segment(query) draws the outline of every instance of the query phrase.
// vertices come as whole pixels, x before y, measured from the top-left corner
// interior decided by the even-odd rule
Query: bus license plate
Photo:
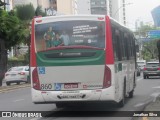
[[[82,95],[63,95],[59,97],[61,97],[61,99],[78,99],[82,98]]]
[[[67,89],[78,88],[78,83],[65,83],[64,85],[64,89]]]

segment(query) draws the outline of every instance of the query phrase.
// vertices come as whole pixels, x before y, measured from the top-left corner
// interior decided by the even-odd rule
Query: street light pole
[[[127,3],[125,4],[124,4],[118,8],[114,14],[113,13],[113,17],[115,17],[117,13],[118,13],[120,9],[124,7],[124,5],[130,5],[134,3]]]

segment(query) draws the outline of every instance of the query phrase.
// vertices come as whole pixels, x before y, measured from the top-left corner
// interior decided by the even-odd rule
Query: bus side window
[[[128,61],[129,59],[129,49],[128,42],[129,42],[127,33],[124,33],[124,39],[125,45],[126,57]]]
[[[136,53],[135,46],[135,42],[134,37],[135,36],[131,35],[131,40],[132,44],[131,42],[132,50],[132,57],[135,58],[135,51]]]
[[[134,42],[133,37],[130,33],[129,38],[129,46],[130,50],[129,48],[130,53],[130,57],[132,57],[129,59],[134,59],[134,47],[135,43]]]
[[[117,26],[112,25],[112,38],[114,53],[114,57],[115,61],[121,61],[122,60],[123,52],[123,45],[122,40],[123,38],[120,31]]]
[[[121,44],[120,33],[120,31],[118,30],[115,31],[116,37],[115,36],[116,40],[115,38],[116,44],[116,49],[117,47],[116,51],[117,50],[116,52],[118,56],[118,61],[121,61],[122,59],[122,51],[121,46],[122,42]]]
[[[116,27],[112,25],[112,41],[114,54],[114,60],[117,61],[118,59],[117,51],[117,47],[115,46],[117,46],[116,39],[115,28]]]
[[[122,28],[121,27],[120,34],[120,38],[121,48],[121,52],[122,60],[126,60],[125,51],[125,45],[124,36],[124,32]]]

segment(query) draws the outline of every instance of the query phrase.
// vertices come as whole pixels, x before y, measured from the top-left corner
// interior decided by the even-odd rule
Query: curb
[[[4,86],[0,87],[0,93],[4,93],[7,92],[18,89],[22,88],[26,88],[31,86],[31,84],[21,84],[23,85],[18,85]]]

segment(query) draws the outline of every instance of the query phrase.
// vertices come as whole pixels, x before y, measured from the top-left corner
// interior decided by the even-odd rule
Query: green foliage
[[[157,59],[158,55],[157,42],[157,40],[155,39],[150,40],[152,41],[145,42],[140,41],[140,43],[142,42],[143,48],[141,53],[143,58],[143,59],[148,60],[153,59]],[[160,29],[155,27],[155,26],[144,25],[141,25],[141,27],[139,27],[135,33],[135,35],[136,35],[143,38],[147,38],[149,36],[147,36],[149,31],[152,30],[156,30]]]
[[[16,59],[18,58],[12,58],[8,60],[7,68],[9,69],[10,68],[16,66],[24,66],[29,64],[25,62],[27,61]]]
[[[139,27],[135,33],[135,35],[140,35],[142,37],[146,37],[148,32],[148,31],[153,30],[157,29],[155,28],[157,27],[146,25],[141,26],[140,29]]]
[[[13,11],[9,12],[3,11],[5,10],[0,10],[0,29],[1,27],[0,32],[0,38],[4,40],[5,41],[5,45],[6,49],[10,49],[13,46],[19,43],[20,43],[23,38],[24,35],[23,35],[20,33],[24,30],[20,29],[22,28],[20,21],[13,13]]]
[[[14,46],[21,43],[27,43],[29,46],[30,36],[30,31],[29,26],[31,19],[35,16],[35,12],[34,8],[32,4],[29,4],[25,5],[20,5],[15,7],[15,9],[9,12],[7,12],[4,10],[0,9],[0,39],[3,39],[5,41],[5,45],[6,49],[9,49]],[[41,7],[37,7],[36,11],[37,15],[40,15],[45,16],[45,13],[43,12]]]
[[[35,14],[37,16],[41,16],[39,15],[43,16],[47,16],[46,15],[45,11],[44,13],[41,6],[38,6],[36,9]]]
[[[16,13],[18,17],[19,18],[23,21],[29,21],[34,17],[35,13],[35,12],[34,8],[32,4],[29,4],[25,5],[19,5],[15,7],[16,11]]]
[[[143,52],[143,57],[145,60],[156,59],[157,59],[158,55],[157,42],[157,40],[151,40],[153,41],[145,42],[143,45],[143,49],[142,54]]]

